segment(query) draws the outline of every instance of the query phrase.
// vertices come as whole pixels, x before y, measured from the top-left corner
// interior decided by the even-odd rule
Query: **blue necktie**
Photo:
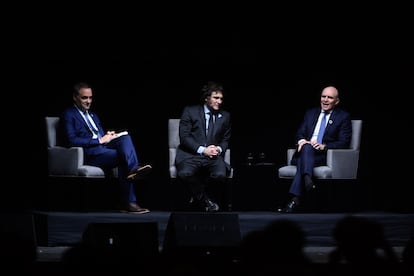
[[[321,144],[322,142],[322,140],[326,126],[326,118],[329,113],[328,112],[324,112],[324,114],[322,118],[318,134],[317,138],[317,142]]]

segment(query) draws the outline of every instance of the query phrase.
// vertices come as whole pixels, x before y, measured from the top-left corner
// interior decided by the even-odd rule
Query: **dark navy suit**
[[[127,180],[127,175],[138,167],[139,164],[137,154],[131,138],[128,134],[115,139],[104,145],[99,144],[99,140],[92,138],[93,134],[77,108],[73,106],[66,109],[62,114],[60,123],[63,135],[61,137],[66,146],[74,146],[83,147],[84,151],[85,164],[96,166],[101,168],[106,171],[118,166],[118,174],[121,191],[121,199],[123,203],[136,202],[136,197],[134,188],[134,184],[132,180]],[[104,130],[97,114],[90,112],[90,115],[96,125],[101,136],[105,134]]]
[[[210,178],[220,182],[225,179],[230,170],[230,166],[224,162],[224,155],[229,145],[229,141],[231,136],[231,132],[230,113],[220,109],[215,122],[211,144],[221,147],[222,151],[220,155],[215,158],[209,158],[196,152],[199,146],[208,146],[206,134],[206,118],[203,105],[186,106],[182,114],[179,128],[180,144],[177,150],[176,159],[176,164],[178,177],[188,184],[194,196],[200,200],[207,196],[204,190],[204,184],[195,175],[201,170],[206,170]]]
[[[311,178],[313,175],[313,167],[326,164],[326,149],[332,149],[349,148],[352,134],[352,125],[350,115],[348,112],[338,108],[334,108],[332,111],[323,136],[322,143],[326,148],[322,151],[314,149],[310,144],[303,145],[300,152],[295,153],[292,160],[292,164],[297,166],[297,171],[289,191],[292,194],[297,196],[301,195],[303,190],[302,177],[304,174],[308,174]],[[296,143],[301,139],[311,140],[319,116],[321,112],[321,107],[309,109],[305,114],[303,121],[296,134]]]

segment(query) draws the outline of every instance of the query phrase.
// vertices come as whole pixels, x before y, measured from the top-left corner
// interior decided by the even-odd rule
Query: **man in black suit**
[[[175,162],[176,164],[178,177],[190,190],[194,203],[198,205],[203,211],[210,212],[217,212],[220,206],[210,198],[206,191],[206,186],[213,181],[224,185],[226,178],[230,171],[230,167],[224,160],[224,155],[229,145],[229,141],[231,136],[231,130],[230,113],[221,109],[224,95],[224,90],[223,85],[217,82],[211,81],[202,87],[201,104],[185,107],[182,114],[179,127],[180,144],[178,148]],[[200,175],[207,175],[206,179]]]
[[[299,205],[300,199],[304,191],[308,191],[316,187],[313,182],[313,167],[326,164],[326,155],[327,149],[334,149],[349,148],[352,134],[352,125],[350,115],[347,111],[337,108],[339,101],[339,93],[336,87],[332,86],[328,86],[321,91],[320,107],[311,108],[305,113],[303,121],[296,134],[297,149],[292,160],[292,165],[296,165],[297,171],[290,188],[289,193],[293,196],[284,209],[278,209],[283,212],[293,212],[295,208]],[[321,127],[325,131],[320,131]]]

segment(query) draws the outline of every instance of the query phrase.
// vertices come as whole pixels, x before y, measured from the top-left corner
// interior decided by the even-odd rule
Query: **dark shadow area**
[[[20,163],[7,169],[11,174],[23,177],[22,184],[8,183],[2,205],[6,208],[29,208],[37,204],[46,192],[46,149],[43,125],[43,116],[58,116],[71,102],[71,86],[78,81],[87,81],[93,86],[97,111],[108,129],[126,129],[131,133],[142,161],[153,164],[154,170],[144,193],[139,195],[150,209],[168,209],[168,195],[158,191],[169,191],[167,145],[167,119],[179,117],[184,106],[197,102],[200,88],[208,80],[221,80],[226,88],[224,107],[232,113],[233,133],[231,142],[232,162],[235,168],[242,167],[248,153],[258,154],[265,153],[267,159],[277,167],[285,164],[285,149],[292,146],[295,132],[306,108],[316,105],[320,89],[327,84],[337,84],[341,94],[341,106],[352,114],[353,119],[362,119],[364,123],[362,138],[359,174],[359,182],[367,191],[371,200],[370,209],[406,212],[414,210],[413,202],[409,197],[409,164],[402,162],[403,152],[395,145],[406,136],[406,130],[410,123],[408,93],[412,80],[412,44],[409,40],[406,18],[397,11],[386,9],[400,19],[385,27],[382,18],[369,12],[370,21],[358,7],[351,14],[357,28],[347,23],[349,16],[334,21],[339,25],[334,34],[315,22],[316,15],[310,19],[303,11],[303,20],[289,30],[285,28],[286,22],[274,21],[264,15],[254,24],[239,23],[202,26],[195,32],[177,22],[165,24],[163,28],[139,28],[140,24],[124,13],[109,16],[120,20],[108,21],[100,16],[85,23],[55,15],[46,22],[37,21],[21,34],[12,36],[14,41],[4,52],[8,57],[8,73],[13,76],[11,83],[18,85],[14,94],[19,100],[18,111],[26,117],[24,127],[11,123],[5,127],[14,134],[13,145],[26,145],[12,149],[7,158],[10,164]],[[55,32],[49,28],[51,21],[61,31]]]

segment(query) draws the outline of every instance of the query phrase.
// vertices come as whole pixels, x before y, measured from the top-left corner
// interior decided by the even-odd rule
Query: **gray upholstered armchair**
[[[47,204],[46,208],[50,210],[77,210],[87,211],[91,209],[99,209],[112,208],[115,203],[113,196],[116,185],[112,185],[112,180],[118,176],[118,172],[117,167],[105,173],[101,168],[84,164],[84,153],[82,147],[65,147],[60,144],[58,132],[59,126],[59,117],[45,117],[47,140],[48,181]]]
[[[45,117],[47,138],[48,170],[48,175],[54,177],[73,177],[96,178],[105,178],[105,173],[101,168],[84,164],[84,157],[83,148],[79,147],[73,147],[69,148],[60,146],[57,135],[59,124],[59,117]],[[113,176],[117,176],[117,169],[112,170]]]
[[[327,164],[323,166],[314,167],[314,177],[317,179],[356,179],[357,175],[359,159],[360,147],[362,124],[362,120],[352,120],[352,135],[350,149],[328,149],[327,154]],[[279,168],[278,171],[279,178],[285,178],[290,179],[294,177],[296,173],[296,166],[290,164],[295,149],[287,149],[287,165]]]

